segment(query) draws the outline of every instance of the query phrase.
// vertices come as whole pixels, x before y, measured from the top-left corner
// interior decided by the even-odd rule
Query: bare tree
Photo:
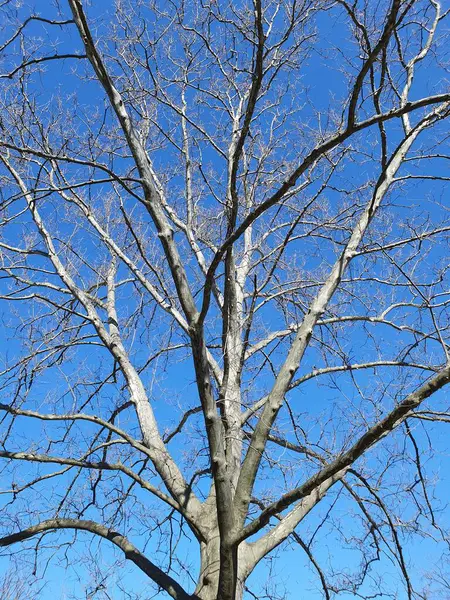
[[[2,17],[0,122],[2,358],[2,545],[5,553],[30,552],[32,556],[62,556],[70,563],[81,539],[103,540],[148,577],[153,589],[176,599],[233,600],[244,597],[276,597],[247,581],[258,564],[289,544],[298,548],[298,560],[311,565],[323,598],[349,593],[356,597],[424,598],[446,593],[445,555],[448,548],[442,494],[435,490],[441,453],[449,450],[440,436],[450,413],[445,387],[449,380],[449,215],[447,202],[449,113],[447,11],[435,0],[352,1],[342,0],[195,0],[116,0],[115,4],[71,0],[40,6],[42,14],[11,0],[0,3]],[[407,546],[414,536],[432,542],[444,557],[436,576],[413,560]],[[86,597],[108,597],[106,576],[100,570]],[[199,556],[187,565],[185,549],[192,546]],[[338,557],[343,548],[351,554],[347,565]],[[323,559],[327,543],[332,547],[330,560]],[[382,578],[394,566],[397,578]]]
[[[27,600],[38,599],[40,590],[36,590],[33,585],[33,581],[27,580],[27,578],[22,576],[20,570],[14,569],[9,569],[4,575],[0,577],[0,597],[4,600]]]

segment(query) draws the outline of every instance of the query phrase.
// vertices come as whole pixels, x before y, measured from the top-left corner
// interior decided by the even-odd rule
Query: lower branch
[[[246,566],[249,574],[260,560],[290,536],[294,533],[296,527],[306,516],[322,499],[332,486],[337,482],[342,480],[348,469],[343,469],[325,481],[306,496],[284,517],[277,513],[273,514],[280,522],[255,542],[249,544],[248,560]]]
[[[192,598],[174,579],[164,572],[146,557],[121,534],[102,525],[89,520],[66,519],[52,519],[44,521],[38,524],[0,539],[0,547],[8,546],[28,539],[44,532],[61,529],[73,529],[87,531],[110,541],[124,553],[126,559],[130,560],[137,566],[157,584],[176,600],[188,600]]]
[[[352,465],[368,450],[402,423],[407,418],[413,415],[413,411],[425,400],[450,382],[450,363],[433,377],[412,393],[386,416],[366,431],[352,447],[322,469],[299,487],[292,490],[261,512],[259,516],[244,528],[238,541],[244,540],[258,532],[269,522],[271,517],[284,510],[295,502],[308,496],[326,482],[335,478],[340,472],[344,472]]]

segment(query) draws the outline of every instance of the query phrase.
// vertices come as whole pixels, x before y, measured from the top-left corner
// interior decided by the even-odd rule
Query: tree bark
[[[201,562],[199,580],[194,593],[194,598],[200,600],[242,600],[244,588],[244,579],[239,577],[238,562],[238,548],[226,548],[220,539],[219,530],[215,529],[211,534],[207,542],[201,544],[200,554]]]

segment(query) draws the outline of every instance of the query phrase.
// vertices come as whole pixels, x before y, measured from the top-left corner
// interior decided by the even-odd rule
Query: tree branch
[[[0,547],[5,547],[31,538],[37,535],[48,532],[65,529],[72,529],[86,531],[101,537],[109,541],[122,551],[127,559],[131,561],[172,597],[176,600],[192,600],[192,598],[174,579],[164,572],[155,564],[144,555],[121,534],[100,524],[89,520],[63,519],[56,518],[45,521],[33,526],[15,533],[11,534],[0,539]]]
[[[245,527],[239,539],[243,540],[254,534],[267,524],[273,515],[282,511],[294,502],[303,498],[326,482],[349,469],[364,453],[401,424],[407,418],[414,415],[413,411],[425,400],[448,384],[450,380],[450,365],[447,365],[438,373],[405,399],[384,418],[367,430],[351,448],[325,467],[299,487],[287,493],[261,513],[259,517]]]

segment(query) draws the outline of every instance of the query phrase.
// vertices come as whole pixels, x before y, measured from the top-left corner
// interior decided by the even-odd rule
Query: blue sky
[[[332,126],[315,117],[315,110],[326,113],[346,96],[346,80],[334,53],[351,51],[341,13],[333,11],[322,14],[315,23],[323,41],[319,52],[313,48],[298,80],[292,81],[293,97],[307,128],[293,118],[285,126],[293,128],[292,141],[286,148],[285,163],[307,150],[308,128]],[[57,598],[85,598],[93,586],[90,553],[111,571],[108,581],[113,599],[126,598],[119,585],[146,598],[147,580],[132,565],[112,567],[119,557],[106,542],[100,544],[89,535],[81,533],[67,560],[77,568],[66,569],[66,557],[52,546],[54,540],[72,540],[70,536],[46,536],[44,557],[52,558],[51,562],[38,561],[38,573],[44,585],[39,597],[45,600]],[[377,386],[381,383],[395,387],[398,373],[381,372],[378,378],[369,371],[343,376],[338,381],[330,377],[323,385],[312,381],[289,395],[298,413],[310,413],[305,419],[311,439],[320,440],[324,433],[345,439],[345,422],[357,409],[360,398],[355,382],[369,396],[373,386],[377,401],[383,395]],[[62,111],[77,118],[72,132],[68,122],[59,125],[70,147],[72,137],[87,130],[86,121],[97,112],[101,116],[107,103],[96,81],[87,81],[80,61],[49,62],[30,86],[41,107],[48,103],[48,119],[62,98]],[[358,568],[360,556],[356,551],[343,548],[337,532],[344,528],[350,537],[358,528],[358,511],[336,488],[298,529],[306,538],[319,526],[314,555],[320,564],[350,573]],[[159,358],[143,377],[163,429],[173,427],[179,414],[197,404],[192,365],[184,350],[168,360]],[[392,223],[392,240],[402,232],[395,228],[396,221],[407,229],[406,211],[437,225],[447,219],[447,183],[419,181],[394,191],[374,226],[373,237],[384,231],[387,222]],[[275,552],[277,560],[259,565],[249,582],[262,596],[265,579],[278,593],[297,599],[299,592],[312,600],[322,598],[318,580],[302,550],[286,544]],[[111,366],[108,355],[101,348],[81,348],[62,367],[58,365],[42,374],[30,390],[28,401],[46,410],[55,405],[68,411],[73,402],[78,409],[82,399],[74,401],[67,389],[67,381],[92,368],[104,374]],[[377,176],[379,165],[363,155],[376,152],[377,134],[373,129],[357,136],[354,162],[344,159],[342,173],[338,171],[325,197],[331,212],[347,202],[341,186],[355,187]],[[449,489],[442,477],[449,468],[445,424],[432,426],[432,443],[420,425],[415,428],[416,439],[420,442],[428,473],[437,473],[434,489],[439,504],[444,507]],[[138,490],[122,517],[122,526],[131,526],[133,543],[161,560],[171,532],[164,528],[162,548],[158,546],[156,534],[148,540],[148,531],[161,514],[153,502],[143,514],[132,512],[144,499],[144,493]],[[379,344],[390,344],[393,355],[402,348],[403,340],[387,326],[375,343],[363,328],[350,331],[344,341],[351,360],[373,360]],[[331,240],[296,243],[287,254],[293,264],[306,256],[308,269],[321,268],[331,263],[347,230],[343,229]],[[61,221],[63,212],[56,200],[45,205],[44,212],[48,220],[58,219],[61,233],[71,235],[91,260],[100,265],[106,252],[95,239],[71,221]],[[419,581],[436,562],[442,548],[428,539],[410,537],[404,547],[407,562],[420,565],[414,575]],[[145,332],[133,342],[133,359],[140,363],[159,348],[160,336],[181,344],[184,336],[169,331],[163,316],[150,334]],[[24,343],[17,325],[30,308],[12,314],[6,304],[1,315],[6,327],[0,331],[0,347],[6,359],[20,352]],[[58,38],[58,53],[80,51],[80,44],[73,24],[55,32],[41,23],[30,23],[27,29],[28,35]],[[428,62],[419,73],[411,95],[413,99],[438,91],[445,73]],[[191,417],[185,440],[170,444],[174,455],[188,462],[197,445],[201,417]],[[398,567],[387,554],[381,561],[382,582],[398,592],[396,598],[406,598]],[[181,186],[182,178],[177,169],[177,152],[163,148],[154,150],[156,168],[173,167],[172,186]],[[428,262],[414,269],[415,275],[426,277],[431,264],[434,270],[448,262],[446,250],[427,244]],[[108,29],[109,4],[102,0],[88,10],[99,39]],[[195,542],[182,534],[177,543],[177,555],[195,571],[199,564]],[[16,443],[32,443],[42,429],[24,418],[15,428]],[[124,394],[119,385],[110,385],[99,394],[98,405],[106,411],[120,402]],[[19,511],[27,511],[31,501],[36,512],[45,510],[47,493],[43,485],[25,497]],[[245,383],[252,383],[248,398],[253,399],[273,381],[268,366],[254,382],[250,373]],[[259,314],[270,330],[285,326],[285,314],[270,307]],[[356,310],[364,303],[365,295],[376,297],[379,283],[365,283],[361,293],[355,283],[355,297],[349,308]],[[301,375],[323,362],[323,350],[316,343],[305,358]],[[139,301],[125,286],[118,302],[124,317],[131,314]],[[25,215],[17,226],[7,230],[3,239],[13,244],[31,226]],[[211,150],[203,150],[203,162],[219,174],[223,166]],[[212,131],[222,121],[202,106],[197,111]],[[266,466],[257,491],[262,492],[274,484],[274,473]],[[97,186],[92,202],[101,209],[104,195],[112,194],[111,186]],[[369,469],[385,459],[384,448],[375,448],[367,459]],[[400,136],[400,123],[387,124],[392,151]],[[378,258],[372,265],[374,276],[384,276],[390,265]],[[24,574],[32,570],[33,553],[17,557]],[[438,160],[421,169],[430,175],[441,173],[444,163]],[[297,459],[274,449],[274,455],[291,467]],[[426,349],[439,362],[442,358],[438,346],[430,342]],[[124,172],[132,163],[121,155],[114,166]],[[275,366],[281,364],[287,344],[272,356]],[[279,419],[280,428],[288,429],[289,414],[282,410]],[[53,492],[60,495],[68,478],[62,477],[54,485]],[[343,427],[332,427],[324,416],[331,412]],[[415,388],[418,380],[412,373],[403,390]],[[111,129],[115,122],[109,111],[105,115],[105,129]],[[128,414],[122,418],[127,427],[135,427],[135,421]],[[151,318],[151,306],[143,306],[143,320]],[[4,472],[2,488],[10,486],[10,473]],[[174,568],[188,588],[189,575]],[[393,438],[391,448],[403,443],[403,434]],[[385,475],[394,490],[396,472]],[[163,112],[160,123],[171,126],[168,114]],[[67,173],[76,178],[81,169],[69,167]],[[332,518],[319,527],[332,504]],[[205,454],[190,462],[206,465]],[[18,20],[28,13],[28,8],[19,7]],[[8,559],[0,560],[0,568],[9,569]],[[356,259],[354,269],[362,269],[363,259]],[[53,8],[46,8],[42,15],[57,14]],[[144,222],[149,236],[155,233],[151,225]],[[88,509],[85,516],[95,518],[96,510]],[[406,465],[400,479],[411,475]],[[128,205],[137,213],[140,209],[136,202]],[[366,198],[361,191],[358,204],[363,205]],[[442,395],[436,404],[444,406],[446,398]],[[222,190],[224,181],[218,178],[217,190]],[[176,540],[180,531],[175,527],[172,535]],[[402,292],[396,291],[396,300],[402,300]],[[335,302],[345,302],[344,292]],[[386,398],[386,405],[392,405],[393,397]],[[80,385],[80,397],[88,389]],[[111,143],[106,132],[101,140]],[[197,161],[201,150],[193,149]],[[261,131],[265,132],[266,122],[262,120]],[[366,406],[367,414],[377,409]],[[6,399],[12,387],[5,387]],[[211,324],[211,334],[219,335]],[[404,300],[411,292],[405,288]],[[79,431],[81,445],[86,443]],[[344,600],[355,596],[342,594]],[[341,397],[349,403],[341,406]],[[429,326],[426,315],[422,324]],[[90,484],[87,476],[82,485]],[[38,167],[30,169],[35,176]],[[86,434],[94,429],[84,428]]]

